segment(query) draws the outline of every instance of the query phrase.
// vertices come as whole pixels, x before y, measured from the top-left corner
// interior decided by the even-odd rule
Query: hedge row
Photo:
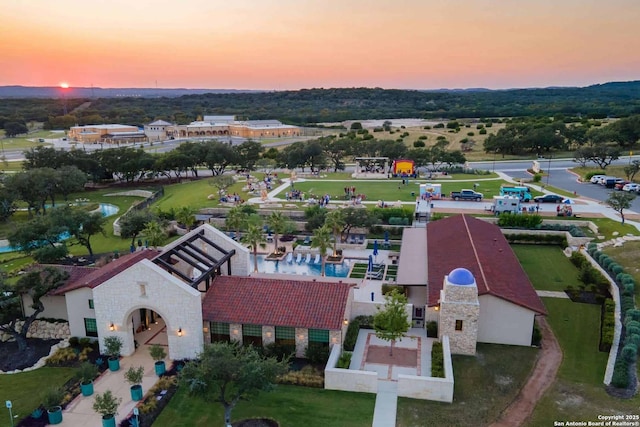
[[[554,245],[558,245],[564,248],[568,246],[566,236],[560,235],[544,235],[521,233],[515,233],[513,234],[505,234],[505,237],[509,243],[546,244]]]
[[[613,342],[615,326],[615,302],[611,299],[607,299],[603,305],[602,321],[600,343],[600,351],[606,352],[610,351]]]
[[[431,357],[431,376],[439,378],[445,378],[444,365],[444,360],[443,347],[441,342],[434,342],[432,346]]]
[[[542,223],[542,217],[536,214],[530,215],[515,214],[508,212],[504,212],[499,215],[498,220],[498,226],[503,227],[514,227],[530,229],[534,229],[539,228]]]
[[[347,329],[343,346],[344,349],[348,351],[352,351],[354,350],[358,335],[361,328],[373,328],[373,316],[358,316],[351,321]]]
[[[619,388],[627,388],[632,385],[630,379],[631,375],[630,368],[635,366],[640,345],[640,310],[635,308],[635,281],[632,276],[626,273],[623,267],[618,264],[610,257],[597,249],[596,243],[590,243],[587,248],[587,251],[597,263],[613,277],[620,291],[621,297],[621,316],[623,323],[623,337],[621,337],[621,346],[618,352],[612,378],[612,386]]]

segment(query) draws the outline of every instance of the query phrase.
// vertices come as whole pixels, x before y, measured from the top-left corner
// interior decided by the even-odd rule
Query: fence
[[[116,236],[121,236],[121,228],[119,223],[120,219],[128,214],[132,210],[142,210],[147,208],[156,200],[164,195],[164,187],[160,187],[157,191],[153,192],[152,195],[148,197],[141,201],[135,203],[122,215],[115,220],[113,224],[113,234]]]

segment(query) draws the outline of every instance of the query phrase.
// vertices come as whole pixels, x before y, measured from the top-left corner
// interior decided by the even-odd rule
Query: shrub
[[[635,304],[633,296],[623,295],[621,298],[621,311],[626,313],[629,310],[634,308]]]
[[[277,378],[277,383],[282,384],[287,384],[304,386],[309,387],[324,388],[324,379],[321,374],[321,373],[311,366],[306,366],[299,371],[291,371]]]
[[[480,129],[478,133],[481,135],[483,135],[487,134],[487,130],[483,128],[484,129]]]
[[[610,266],[610,272],[615,276],[616,276],[621,273],[624,272],[624,268],[618,264],[614,264]]]
[[[438,323],[435,321],[428,321],[426,324],[427,337],[434,338],[438,337]]]
[[[421,148],[426,146],[425,142],[422,140],[418,140],[413,142],[413,147],[417,148]]]
[[[621,388],[627,388],[629,385],[629,366],[626,360],[622,357],[618,357],[615,364],[611,383],[614,387]]]
[[[500,214],[498,221],[498,226],[503,227],[514,227],[532,229],[538,228],[542,223],[542,217],[536,214],[532,215],[525,215],[515,214],[507,212],[504,212]]]
[[[116,336],[109,336],[104,339],[105,353],[110,357],[119,357],[121,349],[123,345],[123,342],[121,338]]]
[[[308,346],[305,350],[305,356],[311,364],[318,365],[326,365],[329,357],[329,348],[325,343],[310,342]]]
[[[584,255],[577,251],[573,251],[570,256],[570,260],[574,266],[575,266],[579,269],[583,267],[584,265],[588,265],[588,261]]]
[[[69,338],[69,345],[72,347],[78,347],[79,345],[79,337],[74,336]]]
[[[606,299],[603,305],[602,316],[601,336],[600,341],[600,351],[609,351],[613,343],[615,323],[615,302],[611,299]]]
[[[444,360],[443,347],[441,342],[434,342],[432,346],[431,357],[431,377],[443,378],[445,377],[444,366]]]
[[[62,366],[76,360],[78,356],[77,355],[73,348],[69,347],[61,348],[57,349],[55,353],[49,357],[46,361],[46,365],[51,366]]]
[[[343,351],[337,363],[336,367],[338,368],[345,369],[349,369],[352,356],[353,353],[348,351]]]
[[[295,345],[291,344],[283,344],[275,342],[262,347],[262,352],[264,356],[271,357],[276,357],[277,360],[281,361],[294,355],[296,350]]]
[[[57,387],[47,388],[43,397],[43,404],[46,409],[50,409],[61,405],[64,398],[64,391],[60,388]]]
[[[623,348],[621,352],[621,357],[629,363],[631,363],[637,359],[637,346],[632,344],[626,344]]]
[[[157,401],[155,398],[151,397],[147,399],[138,407],[141,414],[148,414],[154,411],[157,407]]]
[[[402,294],[406,294],[406,291],[404,286],[392,285],[387,284],[383,284],[381,288],[382,294],[386,295],[394,291],[394,290],[398,290],[398,292]]]

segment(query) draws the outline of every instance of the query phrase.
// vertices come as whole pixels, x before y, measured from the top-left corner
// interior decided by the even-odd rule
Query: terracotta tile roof
[[[454,268],[463,267],[472,272],[476,280],[479,295],[490,294],[542,314],[546,314],[545,307],[535,291],[529,279],[498,226],[467,215],[457,215],[427,224],[428,278],[428,306],[437,306],[443,284],[444,276],[449,274]]]
[[[217,276],[203,300],[203,319],[216,322],[295,327],[334,330],[341,329],[349,293],[349,285],[344,283],[316,282],[229,276]]]
[[[53,295],[62,295],[68,292],[84,287],[94,288],[123,271],[140,261],[144,259],[152,259],[160,253],[153,250],[144,250],[124,255],[100,268],[93,267],[90,272],[79,275],[75,280],[68,280],[66,284],[58,288],[51,293]]]

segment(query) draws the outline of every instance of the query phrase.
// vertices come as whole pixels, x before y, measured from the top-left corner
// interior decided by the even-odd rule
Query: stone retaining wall
[[[31,325],[27,333],[27,338],[48,339],[65,339],[70,337],[69,322],[60,322],[54,323],[44,320],[35,320]],[[0,342],[10,341],[14,339],[7,333],[0,333]],[[24,323],[24,321],[18,321],[16,324],[16,330],[20,329]]]

